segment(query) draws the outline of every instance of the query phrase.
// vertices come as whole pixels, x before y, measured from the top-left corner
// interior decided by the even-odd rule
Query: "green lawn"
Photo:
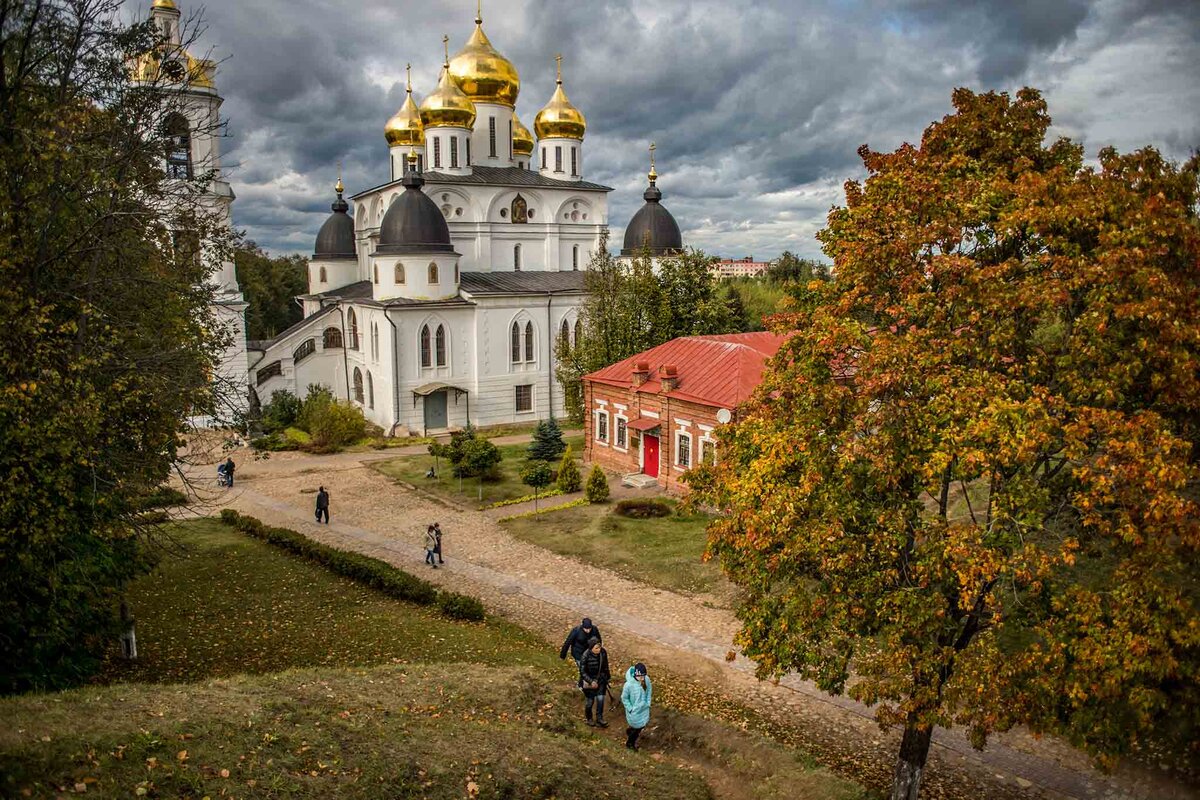
[[[132,668],[111,662],[103,679],[143,681],[0,699],[0,796],[47,798],[85,792],[92,797],[430,798],[658,798],[684,800],[719,798],[863,800],[863,789],[815,765],[805,754],[716,720],[686,713],[710,687],[686,685],[659,668],[655,710],[644,745],[654,757],[624,751],[619,710],[609,711],[615,723],[607,732],[584,727],[568,670],[543,640],[503,621],[460,623],[380,595],[208,519],[175,526],[176,550],[166,555],[155,573],[135,582],[127,592],[138,623],[140,661]],[[715,696],[699,702],[710,713],[746,725],[746,711]]]
[[[527,444],[498,445],[503,457],[499,466],[500,476],[498,480],[482,482],[482,500],[479,499],[480,485],[478,479],[461,479],[455,478],[448,463],[443,459],[438,459],[439,471],[437,479],[425,478],[426,473],[435,463],[434,458],[426,454],[401,457],[371,464],[372,468],[389,477],[407,483],[451,502],[475,505],[487,505],[532,494],[532,489],[521,482],[519,472],[526,458]],[[583,436],[578,435],[563,438],[570,445],[582,471]]]
[[[611,569],[627,577],[669,590],[695,594],[713,594],[720,605],[731,604],[734,588],[721,574],[717,563],[701,561],[706,543],[705,527],[709,518],[702,514],[674,514],[666,518],[632,519],[615,514],[612,504],[596,504],[508,520],[501,524],[514,536],[560,554]]]
[[[484,625],[452,621],[429,608],[401,603],[240,533],[209,518],[173,528],[181,552],[166,556],[154,573],[134,583],[127,595],[137,626],[139,659],[131,664],[115,657],[106,663],[102,681],[179,682],[249,672],[272,672],[299,666],[344,666],[387,663],[466,661],[502,665],[533,665],[544,669],[560,663],[540,639],[513,625],[493,619]]]

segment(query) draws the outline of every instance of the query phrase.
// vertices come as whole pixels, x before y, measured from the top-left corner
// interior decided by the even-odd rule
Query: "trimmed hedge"
[[[249,535],[255,537],[319,564],[343,576],[376,589],[390,597],[421,605],[436,605],[442,613],[450,617],[470,621],[482,621],[485,617],[484,605],[477,598],[444,590],[439,591],[434,585],[378,559],[324,545],[290,529],[267,526],[256,518],[240,514],[234,509],[223,509],[220,513],[221,522]]]

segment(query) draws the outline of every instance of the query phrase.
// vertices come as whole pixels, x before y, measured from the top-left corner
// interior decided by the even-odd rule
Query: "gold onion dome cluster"
[[[411,76],[408,81],[406,98],[401,108],[387,122],[385,126],[385,136],[390,147],[407,146],[412,147],[425,145],[424,127],[419,109],[413,99],[411,81]]]
[[[421,120],[425,127],[453,127],[472,128],[476,117],[475,104],[459,88],[451,76],[448,61],[443,66],[436,89],[422,101],[419,108]]]
[[[535,144],[533,135],[530,131],[520,120],[514,112],[513,121],[513,151],[515,155],[531,156],[533,152]]]
[[[476,26],[463,49],[449,61],[448,69],[456,84],[469,99],[476,103],[487,103],[515,107],[520,89],[519,75],[513,63],[499,53],[493,46],[482,29],[482,16],[476,15]]]
[[[550,101],[535,117],[534,128],[539,139],[559,137],[564,138],[583,139],[586,129],[586,120],[582,112],[570,103],[562,87],[561,64],[560,60],[556,89]]]

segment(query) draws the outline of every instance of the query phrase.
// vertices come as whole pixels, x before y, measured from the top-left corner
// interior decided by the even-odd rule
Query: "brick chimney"
[[[662,387],[661,392],[670,392],[675,390],[679,384],[679,379],[675,365],[664,365],[659,368],[659,376]]]
[[[648,380],[650,372],[649,362],[636,362],[632,374],[632,384],[634,388],[640,387]]]

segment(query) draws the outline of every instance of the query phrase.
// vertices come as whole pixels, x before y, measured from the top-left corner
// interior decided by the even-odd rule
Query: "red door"
[[[659,440],[657,436],[647,435],[642,435],[643,451],[643,473],[652,477],[657,477],[659,472]]]

